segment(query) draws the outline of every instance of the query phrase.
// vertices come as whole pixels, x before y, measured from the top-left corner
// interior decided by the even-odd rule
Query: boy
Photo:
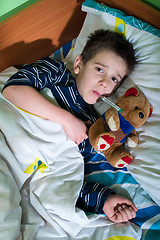
[[[63,62],[46,58],[29,65],[25,65],[19,72],[12,76],[3,88],[3,95],[11,102],[17,106],[27,111],[42,117],[61,124],[69,138],[79,145],[80,152],[82,153],[85,162],[92,158],[91,146],[88,139],[86,122],[93,123],[98,117],[90,106],[98,101],[100,95],[106,95],[111,94],[133,69],[136,63],[137,63],[132,45],[120,35],[111,31],[99,30],[90,36],[88,41],[81,55],[76,58],[74,64],[74,72],[76,75],[75,80]],[[125,198],[115,195],[113,191],[105,186],[97,183],[84,182],[80,195],[77,202],[77,206],[86,211],[101,213],[105,213],[112,222],[125,222],[135,217],[137,209],[132,202]],[[59,106],[53,104],[40,95],[39,91],[47,86],[52,92]]]

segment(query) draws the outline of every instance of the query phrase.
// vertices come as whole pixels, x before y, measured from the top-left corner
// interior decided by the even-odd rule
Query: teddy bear
[[[132,160],[133,156],[127,149],[124,145],[127,144],[127,146],[133,148],[137,146],[138,142],[138,135],[135,129],[143,125],[151,114],[153,109],[151,105],[146,97],[143,92],[134,87],[132,87],[126,91],[124,95],[117,100],[116,105],[119,106],[122,112],[116,110],[115,108],[111,107],[100,117],[97,120],[89,129],[89,140],[93,148],[97,151],[101,151],[104,155],[108,161],[113,167],[122,168],[127,166]]]

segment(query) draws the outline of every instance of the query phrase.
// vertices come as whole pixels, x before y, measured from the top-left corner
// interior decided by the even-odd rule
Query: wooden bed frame
[[[86,14],[81,11],[81,5],[84,0],[60,0],[56,1],[50,0],[40,0],[37,4],[33,4],[32,7],[27,8],[16,15],[8,19],[0,24],[0,72],[10,66],[20,66],[25,63],[29,63],[41,58],[49,55],[66,43],[77,37],[82,26]],[[96,1],[105,3],[109,6],[120,10],[129,15],[131,15],[144,21],[160,29],[160,11],[156,10],[139,0],[132,0],[128,1],[120,0],[104,0],[102,1],[98,0]]]

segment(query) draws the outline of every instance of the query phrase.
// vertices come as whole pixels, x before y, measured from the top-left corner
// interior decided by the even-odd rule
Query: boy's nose
[[[99,83],[99,85],[105,88],[107,88],[108,84],[108,80],[104,79],[105,80],[100,80]]]

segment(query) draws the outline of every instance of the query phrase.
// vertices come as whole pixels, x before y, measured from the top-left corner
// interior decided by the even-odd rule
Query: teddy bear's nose
[[[141,112],[139,112],[139,116],[140,118],[144,118],[144,114]]]

